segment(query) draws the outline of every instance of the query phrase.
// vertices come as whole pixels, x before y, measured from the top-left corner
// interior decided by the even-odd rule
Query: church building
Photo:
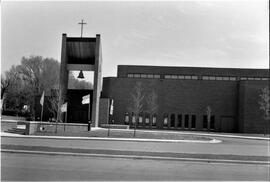
[[[116,124],[134,126],[136,120],[136,128],[153,129],[180,130],[194,131],[198,130],[203,131],[231,132],[252,133],[262,133],[269,132],[269,121],[264,118],[264,114],[259,105],[263,88],[267,88],[269,84],[269,70],[263,69],[214,68],[190,67],[144,66],[118,65],[117,77],[107,77],[103,78],[103,84],[101,98],[108,98],[113,100],[113,114],[112,118]],[[108,122],[100,117],[100,124]],[[135,117],[137,112],[140,117]]]

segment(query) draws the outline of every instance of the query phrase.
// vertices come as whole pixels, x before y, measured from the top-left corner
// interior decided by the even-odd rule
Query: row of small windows
[[[140,125],[149,125],[156,126],[156,114],[153,114],[150,120],[150,114],[145,114],[144,121],[143,123],[143,114],[139,114],[139,116],[137,124]],[[134,112],[133,114],[132,112],[130,116],[129,113],[126,113],[125,116],[125,124],[128,125],[134,125],[136,121],[136,116],[135,118]]]
[[[131,78],[155,78],[159,79],[160,77],[160,75],[156,74],[128,74],[128,77]]]
[[[165,75],[164,78],[167,79],[185,79],[198,80],[199,79],[198,76],[192,75]]]
[[[202,76],[202,80],[219,80],[232,81],[236,81],[236,77],[232,77],[218,76]]]
[[[208,76],[206,75],[201,77],[202,80],[217,80],[232,81],[236,81],[237,79],[237,77],[229,76]],[[194,80],[198,80],[200,79],[199,76],[193,75],[164,75],[164,78],[167,79],[179,79]],[[128,74],[128,77],[131,78],[161,78],[161,76],[157,74],[141,74],[131,73],[133,74]],[[265,77],[240,77],[240,80],[269,80],[269,78]]]
[[[241,77],[240,80],[269,80],[269,78],[259,77]]]
[[[163,117],[163,127],[172,128],[182,128],[189,129],[187,128],[195,129],[197,128],[196,119],[196,115],[192,115],[186,114],[185,115],[179,114],[177,115],[177,119],[175,114],[171,114],[170,117],[168,114],[164,114]],[[135,125],[141,126],[145,125],[146,126],[150,126],[150,125],[155,127],[157,122],[157,118],[156,114],[155,114],[150,117],[151,115],[149,114],[145,114],[143,118],[143,114],[139,114],[139,117],[137,122],[136,123],[136,118],[134,114],[132,112],[131,114],[127,113],[125,115],[125,124],[128,125]],[[210,121],[208,121],[207,115],[203,115],[203,123],[202,128],[205,129],[209,129],[214,130],[215,128],[215,116],[213,115],[210,117]]]

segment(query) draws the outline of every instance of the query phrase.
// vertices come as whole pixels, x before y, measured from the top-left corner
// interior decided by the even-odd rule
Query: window
[[[170,79],[171,77],[171,75],[165,75],[164,78],[166,79]]]
[[[150,117],[148,113],[146,113],[145,116],[145,124],[148,125],[149,125],[150,121],[150,118],[148,117]]]
[[[255,80],[260,80],[262,79],[257,77],[255,78],[253,79]]]
[[[196,115],[192,115],[191,122],[191,128],[196,128]]]
[[[247,78],[245,77],[241,77],[240,80],[247,80]]]
[[[166,114],[164,114],[163,125],[164,126],[168,126],[168,115]]]
[[[206,129],[208,128],[207,115],[203,115],[203,128]]]
[[[191,79],[196,80],[198,80],[198,76],[191,76]]]
[[[129,79],[130,78],[133,78],[134,75],[132,74],[128,74]]]
[[[185,78],[184,75],[178,75],[179,80],[180,79],[184,79]]]
[[[153,78],[153,74],[147,74],[147,78]]]
[[[160,78],[160,75],[155,74],[154,77],[155,78]]]
[[[179,77],[176,75],[172,75],[171,78],[173,79],[177,79]]]
[[[261,78],[261,80],[269,80],[269,78]]]
[[[236,77],[229,77],[229,80],[234,81],[236,81]]]
[[[222,80],[222,77],[218,76],[217,75],[216,80]]]
[[[215,76],[209,76],[209,80],[215,80]]]
[[[152,126],[156,126],[156,115],[154,113],[152,120]]]
[[[185,78],[186,79],[191,79],[191,76],[190,75],[186,75]]]
[[[178,126],[177,127],[181,128],[182,126],[182,114],[179,114],[178,117]]]
[[[141,74],[141,78],[147,78],[147,75],[145,74]]]
[[[132,113],[132,124],[135,124],[136,120],[134,113]]]
[[[229,77],[223,77],[223,80],[228,81],[229,79]]]
[[[210,129],[215,129],[215,116],[211,116],[210,121]]]
[[[254,78],[250,77],[249,76],[248,80],[254,80]]]
[[[175,127],[175,114],[171,114],[170,123],[170,127]]]
[[[127,113],[125,113],[125,124],[128,125],[129,123],[129,114]]]
[[[209,80],[209,77],[207,76],[202,76],[202,79],[205,80]]]
[[[189,128],[189,115],[185,115],[185,121],[184,126],[185,128]]]
[[[134,74],[134,78],[140,78],[140,74]]]
[[[143,119],[142,113],[140,113],[139,116],[139,125],[142,125]]]

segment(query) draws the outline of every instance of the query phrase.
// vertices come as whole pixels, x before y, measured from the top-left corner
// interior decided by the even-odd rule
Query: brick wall
[[[113,98],[115,106],[114,109],[114,116],[116,124],[124,124],[124,116],[127,111],[128,113],[128,108],[132,102],[131,95],[134,91],[134,86],[137,82],[141,82],[145,94],[147,95],[153,90],[158,94],[158,109],[157,126],[162,129],[163,125],[163,114],[166,113],[170,116],[171,114],[175,114],[177,121],[177,115],[179,114],[186,115],[184,114],[192,115],[196,115],[196,130],[202,130],[202,125],[203,115],[206,115],[206,108],[209,104],[212,110],[212,114],[215,115],[215,131],[222,131],[220,124],[221,117],[228,117],[237,118],[238,110],[237,111],[238,95],[238,87],[237,82],[229,81],[215,81],[193,80],[146,79],[124,78],[104,78],[103,83],[103,97]],[[234,129],[237,130],[237,122],[235,119],[234,124],[235,124]],[[146,110],[145,106],[143,110]]]
[[[267,86],[269,82],[265,81],[241,81],[239,91],[240,95],[239,100],[239,128],[240,132],[249,133],[269,133],[269,121],[266,121],[263,117],[263,112],[258,108],[260,107],[258,102],[259,102],[260,97],[259,96],[261,92],[261,89]]]

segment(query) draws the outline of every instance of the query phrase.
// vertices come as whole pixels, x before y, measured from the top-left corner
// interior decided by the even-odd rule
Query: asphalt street
[[[214,137],[223,141],[220,143],[180,143],[148,142],[122,141],[94,140],[64,139],[52,139],[2,136],[1,139],[2,156],[1,161],[2,180],[22,180],[26,181],[35,180],[47,181],[54,180],[117,180],[151,180],[155,181],[160,180],[229,180],[242,180],[246,181],[259,180],[269,181],[269,164],[261,164],[269,160],[269,141],[265,140],[259,140],[219,137]],[[249,161],[249,163],[235,162],[212,162],[217,159],[220,160],[236,160]],[[134,157],[119,157],[119,154]],[[204,162],[195,162],[197,159],[204,160]],[[20,153],[19,150],[26,151],[30,153]],[[192,158],[196,160],[185,160],[188,158]],[[71,152],[72,154],[63,155],[66,153]],[[251,161],[256,161],[251,165]],[[9,153],[7,150],[13,150]],[[112,155],[118,155],[113,158]]]
[[[89,140],[74,140],[52,139],[26,138],[3,137],[2,135],[1,140],[2,145],[17,145],[36,146],[40,146],[68,148],[92,149],[117,150],[131,151],[162,152],[184,153],[203,154],[222,154],[226,155],[230,154],[235,155],[262,156],[270,156],[269,149],[269,141],[263,140],[238,139],[234,138],[214,137],[223,141],[223,142],[214,144],[208,143],[170,143],[148,142],[121,141],[111,141]]]
[[[216,180],[224,180],[237,181],[235,180],[249,181],[256,180],[265,181],[269,181],[269,167],[261,165],[224,164],[202,163],[175,161],[143,160],[112,158],[89,157],[75,156],[62,156],[58,155],[54,156],[50,155],[20,154],[16,153],[2,153],[2,166],[1,168],[2,180],[37,181],[63,181],[70,180],[75,181],[88,180],[86,181],[94,180],[117,181],[121,180],[125,181],[132,180],[150,180],[155,181],[162,180],[198,180],[203,181]]]

